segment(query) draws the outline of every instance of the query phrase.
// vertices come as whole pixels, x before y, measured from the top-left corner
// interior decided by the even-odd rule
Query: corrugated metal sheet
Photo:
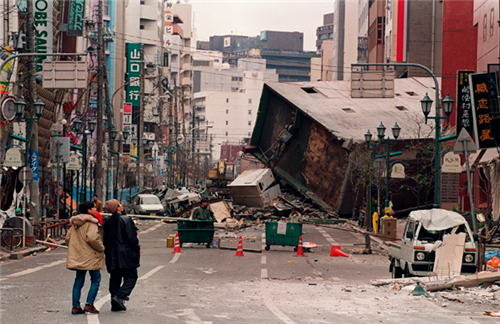
[[[397,122],[401,129],[400,139],[416,138],[416,121],[423,121],[424,117],[420,102],[427,92],[430,98],[435,98],[434,85],[432,78],[409,78],[395,80],[395,98],[351,98],[350,81],[276,83],[270,82],[265,85],[316,121],[324,126],[335,136],[340,139],[353,139],[356,143],[365,142],[364,135],[369,129],[376,140],[376,128],[382,121],[387,129],[386,134],[392,136],[390,128]],[[421,132],[425,134],[419,138],[434,138],[431,126],[434,127],[434,121],[430,120],[427,125],[423,125]],[[434,102],[430,116],[435,116],[435,104]]]

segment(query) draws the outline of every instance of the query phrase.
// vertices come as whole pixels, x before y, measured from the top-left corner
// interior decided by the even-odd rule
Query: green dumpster
[[[179,236],[179,241],[181,248],[183,243],[200,243],[206,244],[206,247],[209,248],[213,242],[214,230],[214,225],[213,221],[197,220],[177,220],[177,229]]]
[[[302,223],[280,222],[265,222],[266,230],[266,243],[265,250],[269,250],[271,245],[294,246],[296,251],[298,245],[300,236],[302,235]]]

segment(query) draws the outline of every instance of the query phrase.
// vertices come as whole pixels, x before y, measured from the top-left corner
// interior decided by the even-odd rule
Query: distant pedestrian
[[[97,195],[94,194],[93,199],[95,204],[96,210],[100,213],[104,212],[103,211],[103,206],[102,201],[99,200]]]
[[[112,213],[111,217],[107,220],[103,226],[104,232],[104,241],[107,271],[110,275],[109,284],[109,291],[111,295],[111,311],[125,311],[126,309],[124,302],[128,300],[138,278],[137,269],[140,265],[140,250],[139,241],[137,235],[138,230],[133,221],[130,217],[122,214],[124,210],[122,204],[118,201],[113,199],[106,202],[105,205],[107,212]]]
[[[210,209],[210,205],[208,204],[208,200],[205,198],[203,198],[200,206],[195,209],[193,213],[192,218],[194,220],[207,220],[214,221],[215,219],[214,214]]]
[[[67,233],[65,240],[68,247],[67,258],[67,269],[76,270],[76,276],[73,287],[72,298],[72,315],[89,313],[96,314],[100,312],[93,306],[99,289],[101,278],[100,270],[105,270],[104,250],[102,229],[99,225],[95,216],[96,210],[93,201],[86,201],[79,206],[80,214],[70,218],[70,222],[71,226]],[[91,285],[88,293],[85,307],[82,310],[80,303],[81,291],[84,286],[86,271],[90,271]]]

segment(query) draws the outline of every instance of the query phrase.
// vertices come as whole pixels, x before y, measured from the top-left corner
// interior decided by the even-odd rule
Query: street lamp
[[[119,187],[118,189],[119,183],[119,177],[118,175],[119,171],[120,153],[123,149],[122,144],[122,142],[124,142],[128,139],[129,133],[128,129],[123,130],[122,135],[122,139],[116,139],[118,132],[114,127],[111,132],[111,137],[113,141],[117,140],[118,144],[117,151],[116,150],[117,158],[117,163],[115,181],[115,192],[114,197],[120,201],[122,199],[118,199]]]
[[[389,171],[390,145],[391,141],[397,142],[397,140],[400,134],[401,129],[396,123],[392,128],[392,132],[394,139],[391,139],[388,135],[385,139],[385,133],[386,127],[381,123],[377,128],[377,136],[379,139],[379,144],[382,144],[384,140],[387,142],[386,161],[386,185],[385,204],[385,208],[384,213],[387,217],[389,213],[389,175],[390,169]],[[369,145],[372,137],[371,133],[368,131],[365,135],[365,140],[368,146]],[[374,148],[372,156],[375,160],[375,143]]]
[[[87,173],[86,171],[87,167],[86,163],[87,145],[87,135],[92,134],[95,129],[96,125],[97,124],[95,120],[90,120],[87,122],[88,130],[82,130],[82,126],[83,122],[78,118],[73,122],[73,128],[77,135],[83,135],[83,139],[82,142],[83,146],[82,161],[82,184],[83,190],[80,195],[80,199],[82,202],[87,200],[87,194],[86,183]]]
[[[30,168],[29,161],[30,134],[31,121],[36,121],[38,125],[39,120],[42,115],[45,105],[39,98],[33,103],[33,107],[35,112],[36,117],[31,117],[29,114],[27,117],[23,117],[25,110],[27,104],[21,96],[14,104],[15,108],[16,116],[19,121],[26,121],[26,129],[25,152],[25,168]],[[26,188],[28,184],[27,181],[24,184],[24,195],[23,228],[22,247],[25,247],[25,223],[27,204],[27,192]],[[37,213],[30,209],[30,214],[33,218],[34,222],[37,221],[36,217]]]
[[[365,216],[365,224],[364,224],[367,228],[371,228],[372,223],[371,218],[374,212],[371,207],[372,207],[372,188],[373,178],[372,167],[375,160],[375,155],[376,147],[380,144],[375,141],[371,144],[372,135],[369,129],[365,135],[365,140],[368,149],[372,148],[372,152],[368,170],[369,180],[367,206],[367,213]]]
[[[446,119],[449,124],[449,117],[453,110],[454,100],[448,95],[442,100],[443,108],[444,112],[446,116],[440,116],[440,111],[441,109],[439,99],[438,89],[436,89],[436,115],[428,118],[432,105],[433,101],[429,97],[427,93],[421,101],[422,110],[425,117],[425,124],[429,118],[435,120],[435,169],[434,202],[433,208],[440,208],[441,188],[440,189],[441,167],[441,162],[440,139],[440,133],[441,119]]]
[[[141,179],[140,159],[141,146],[143,148],[147,145],[148,141],[148,140],[144,135],[141,139],[141,141],[142,145],[138,143],[138,140],[136,136],[134,136],[131,140],[132,144],[135,146],[137,146],[137,157],[138,177],[138,189],[140,192],[141,183],[140,179]]]

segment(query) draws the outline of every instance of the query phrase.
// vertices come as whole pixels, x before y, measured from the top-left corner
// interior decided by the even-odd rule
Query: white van
[[[149,215],[154,216],[159,215],[163,215],[164,211],[164,208],[160,201],[159,197],[153,194],[138,194],[133,201],[133,213],[137,215]]]

